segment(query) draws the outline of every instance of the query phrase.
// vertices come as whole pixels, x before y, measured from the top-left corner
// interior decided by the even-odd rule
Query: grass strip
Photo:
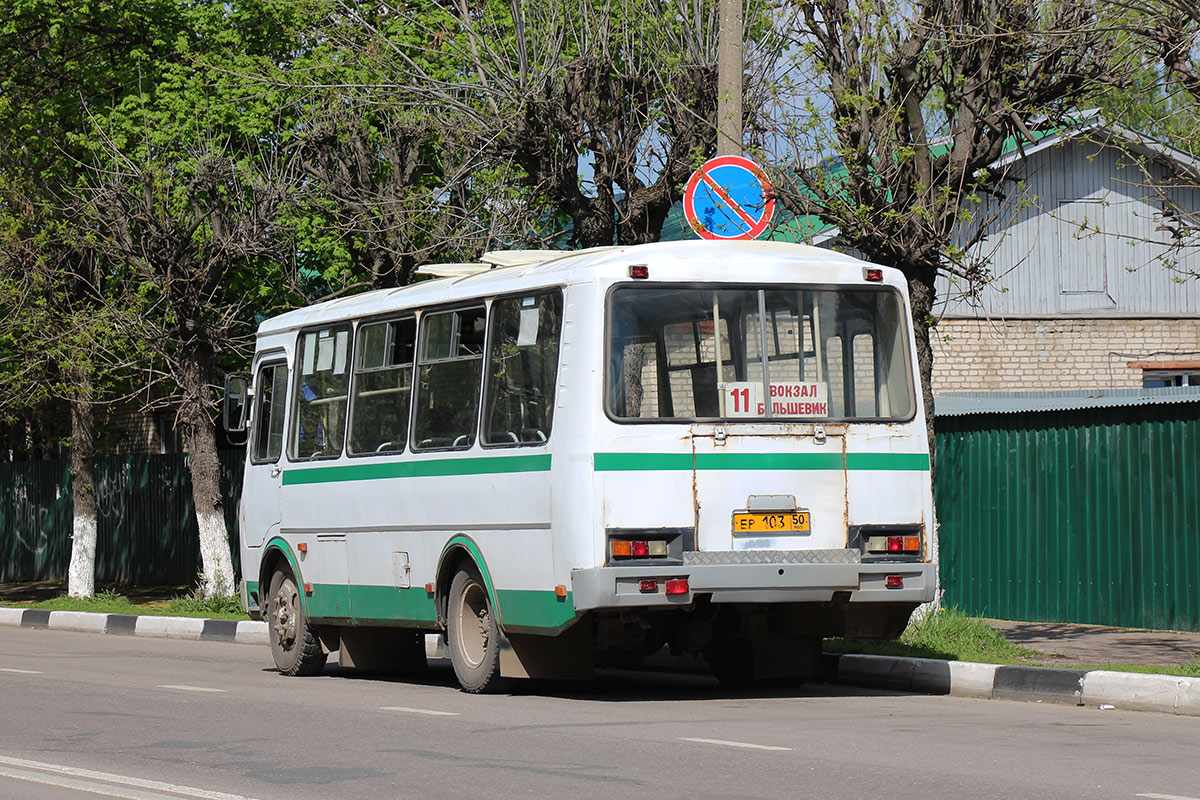
[[[106,590],[88,598],[77,598],[63,594],[50,599],[38,601],[10,601],[2,604],[7,607],[114,614],[145,615],[241,620],[248,620],[249,616],[241,611],[239,597],[198,598],[182,596],[164,600],[154,600],[135,602],[123,595],[111,590]]]
[[[1020,646],[1010,641],[980,618],[972,617],[953,607],[942,609],[912,621],[897,641],[883,640],[839,638],[825,640],[823,650],[830,653],[881,655],[1022,666],[1044,666],[1062,668],[1200,677],[1200,655],[1184,665],[1114,664],[1092,666],[1054,661],[1050,654]]]

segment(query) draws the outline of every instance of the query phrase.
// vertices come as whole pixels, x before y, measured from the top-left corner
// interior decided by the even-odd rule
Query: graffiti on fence
[[[40,505],[30,499],[28,485],[22,481],[13,486],[11,491],[13,515],[12,529],[17,545],[38,556],[45,551],[49,543],[47,523],[52,509]]]
[[[131,482],[132,464],[126,461],[116,468],[107,470],[98,476],[96,490],[97,516],[120,519],[124,516]]]

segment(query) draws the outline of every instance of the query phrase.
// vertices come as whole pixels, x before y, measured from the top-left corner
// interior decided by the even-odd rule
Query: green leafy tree
[[[100,5],[79,0],[14,0],[0,24],[0,215],[0,258],[5,276],[0,285],[0,341],[4,342],[4,389],[0,391],[0,405],[11,418],[24,419],[17,435],[28,432],[35,418],[43,418],[42,441],[60,436],[59,407],[64,401],[69,405],[74,511],[69,593],[81,597],[93,591],[96,509],[91,459],[94,453],[97,408],[118,394],[113,379],[95,374],[101,355],[119,349],[97,306],[95,289],[102,283],[94,254],[79,246],[70,215],[63,213],[65,199],[86,169],[80,137],[93,107],[112,104],[133,90],[169,48],[177,30],[172,2],[115,0]]]

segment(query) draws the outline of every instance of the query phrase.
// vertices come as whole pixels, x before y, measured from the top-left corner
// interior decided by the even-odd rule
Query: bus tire
[[[310,623],[303,610],[296,581],[290,572],[280,568],[272,576],[267,602],[268,635],[275,664],[281,673],[288,676],[303,676],[319,674],[325,666],[327,655],[322,646],[315,626]]]
[[[452,580],[449,597],[447,627],[451,661],[458,681],[463,691],[470,693],[496,693],[506,689],[509,683],[500,676],[500,636],[495,614],[486,588],[478,572],[472,566],[462,566]]]

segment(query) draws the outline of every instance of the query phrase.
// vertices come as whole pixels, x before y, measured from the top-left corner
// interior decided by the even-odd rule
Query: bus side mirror
[[[250,376],[245,373],[233,373],[226,376],[224,388],[224,395],[222,416],[224,429],[230,433],[237,433],[246,431],[247,414],[249,406],[248,401],[248,396]]]

